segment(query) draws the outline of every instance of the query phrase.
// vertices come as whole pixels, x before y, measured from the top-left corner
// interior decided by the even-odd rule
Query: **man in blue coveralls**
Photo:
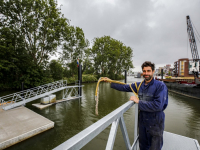
[[[139,142],[140,150],[161,150],[161,149],[163,145],[163,135],[164,127],[165,115],[163,111],[165,110],[168,104],[168,90],[166,86],[163,82],[156,80],[152,77],[155,71],[155,64],[148,61],[147,61],[142,64],[142,68],[144,80],[139,89],[138,94],[139,99],[135,96],[131,96],[130,99],[136,103],[138,103],[139,113]],[[124,85],[113,83],[111,83],[111,88],[113,88],[120,91],[133,92],[128,84]],[[137,90],[135,84],[131,84],[132,89],[137,93]],[[139,87],[139,81],[136,86]]]

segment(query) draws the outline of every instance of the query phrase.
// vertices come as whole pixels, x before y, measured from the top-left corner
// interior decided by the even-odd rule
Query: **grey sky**
[[[65,17],[69,19],[71,25],[78,26],[83,29],[85,36],[90,42],[92,46],[92,39],[96,37],[101,37],[105,35],[111,36],[113,38],[122,41],[126,46],[130,46],[133,50],[133,63],[135,67],[134,71],[141,71],[140,65],[147,60],[154,62],[156,64],[156,68],[168,64],[172,64],[180,58],[192,58],[187,36],[186,25],[186,16],[189,15],[200,35],[200,0],[58,0],[58,4],[61,5],[61,10]],[[200,44],[196,38],[198,50],[200,48]]]

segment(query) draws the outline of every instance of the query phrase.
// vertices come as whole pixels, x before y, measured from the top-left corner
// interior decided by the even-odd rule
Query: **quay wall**
[[[200,87],[196,87],[192,85],[188,85],[176,83],[165,83],[168,88],[169,91],[173,92],[186,96],[198,99],[200,100]]]

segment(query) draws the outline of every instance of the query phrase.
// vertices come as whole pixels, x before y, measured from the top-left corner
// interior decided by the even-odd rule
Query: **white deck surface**
[[[197,140],[195,139],[190,138],[179,135],[172,133],[168,132],[164,132],[164,138],[163,136],[164,142],[162,150],[200,150],[199,144]]]

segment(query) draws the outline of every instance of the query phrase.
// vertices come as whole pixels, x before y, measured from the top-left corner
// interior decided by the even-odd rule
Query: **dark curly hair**
[[[144,67],[151,67],[152,71],[156,70],[155,69],[155,64],[150,62],[151,61],[146,61],[142,64],[141,68],[142,66],[142,70]]]

